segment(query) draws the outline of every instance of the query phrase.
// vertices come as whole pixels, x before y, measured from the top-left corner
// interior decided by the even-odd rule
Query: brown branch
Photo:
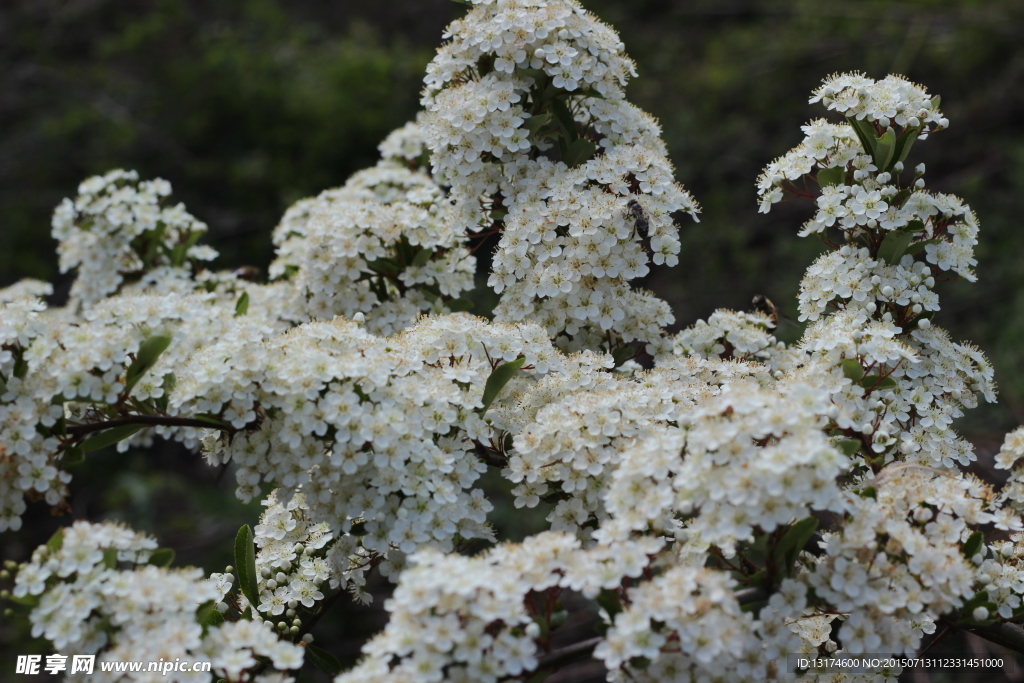
[[[968,631],[980,637],[1018,653],[1024,654],[1024,628],[1016,624],[1010,623],[1003,623],[966,629]]]
[[[136,424],[147,426],[173,426],[224,429],[228,431],[236,431],[229,425],[219,426],[211,422],[193,418],[153,415],[143,415],[139,414],[100,422],[81,424],[75,424],[67,426],[66,433],[71,436],[80,436],[115,427]]]

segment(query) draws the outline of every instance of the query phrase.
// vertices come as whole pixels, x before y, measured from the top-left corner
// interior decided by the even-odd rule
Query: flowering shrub
[[[810,266],[800,286],[799,317],[810,325],[795,345],[776,341],[771,313],[719,311],[674,335],[668,305],[629,282],[682,259],[674,217],[699,210],[673,176],[655,120],[626,102],[623,88],[634,70],[614,32],[570,0],[477,0],[428,68],[421,117],[384,141],[378,166],[288,210],[274,234],[277,253],[268,282],[201,267],[216,253],[196,243],[205,227],[182,208],[163,205],[171,186],[121,171],[90,179],[53,214],[62,267],[79,269],[68,306],[47,307],[45,283],[23,282],[0,292],[0,530],[18,529],[28,500],[67,506],[67,466],[104,447],[146,447],[157,437],[179,441],[215,464],[233,463],[243,501],[271,489],[260,524],[238,531],[234,567],[218,575],[168,567],[173,556],[153,540],[117,525],[76,522],[3,575],[14,582],[5,596],[55,648],[96,654],[105,661],[207,656],[217,676],[232,681],[285,681],[307,660],[345,682],[526,680],[588,653],[605,665],[610,681],[811,679],[815,673],[787,669],[786,654],[914,653],[940,621],[1024,650],[1024,532],[1024,430],[1010,434],[995,463],[1011,475],[999,491],[962,470],[977,457],[952,425],[965,409],[996,398],[992,367],[978,348],[954,342],[934,323],[940,281],[974,276],[978,220],[960,198],[928,192],[921,164],[910,172],[912,147],[948,125],[935,98],[899,76],[832,75],[811,97],[835,116],[810,122],[801,145],[769,164],[756,185],[763,212],[785,198],[808,198],[817,208],[799,235],[819,237],[828,250]],[[366,644],[362,661],[345,673],[309,631],[340,590],[366,600],[366,577],[375,570],[395,584],[386,628]],[[496,542],[481,474],[497,470],[520,508],[550,502],[549,531],[467,556],[468,541]],[[473,252],[489,234],[498,237],[488,284],[501,296],[491,321],[464,313],[477,267]],[[570,593],[598,615],[600,636],[563,650],[552,647]]]

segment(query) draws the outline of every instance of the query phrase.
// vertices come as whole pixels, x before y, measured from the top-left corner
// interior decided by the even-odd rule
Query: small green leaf
[[[795,522],[780,540],[773,550],[777,565],[783,565],[787,574],[789,574],[800,552],[806,545],[818,526],[818,520],[812,516]]]
[[[258,594],[258,586],[256,574],[254,542],[251,530],[248,525],[243,525],[237,533],[235,541],[234,554],[236,573],[241,591],[254,609],[259,605]]]
[[[575,121],[570,111],[565,103],[562,99],[554,99],[551,103],[551,110],[561,127],[566,140],[570,144],[578,138]]]
[[[108,569],[112,569],[116,568],[117,564],[118,551],[117,548],[108,548],[103,551],[103,563]]]
[[[16,353],[13,371],[13,376],[19,379],[24,379],[28,370],[28,363],[20,353]]]
[[[925,230],[926,226],[922,221],[918,220],[911,220],[901,229],[910,232],[919,232]]]
[[[837,448],[845,455],[849,457],[854,455],[862,446],[862,442],[858,439],[842,439],[836,443]]]
[[[908,255],[913,255],[921,251],[931,244],[937,244],[943,241],[939,238],[930,239],[917,242],[915,242],[909,245],[905,252]]]
[[[161,548],[152,553],[148,562],[148,564],[165,568],[170,566],[174,559],[176,554],[172,548]]]
[[[628,345],[615,348],[612,352],[613,361],[615,367],[619,367],[629,360],[631,360],[636,354],[636,350],[631,346]]]
[[[243,292],[238,299],[235,306],[235,317],[246,315],[249,307],[249,296],[248,292]]]
[[[478,409],[479,414],[484,415],[498,395],[505,386],[525,363],[525,356],[520,356],[515,360],[504,363],[495,368],[486,381],[482,399],[483,403],[482,407]]]
[[[914,128],[904,133],[897,142],[893,157],[896,162],[904,162],[908,156],[912,147],[921,131],[921,128]]]
[[[204,635],[210,628],[223,624],[225,620],[220,611],[216,609],[216,605],[214,601],[210,600],[202,604],[197,611],[197,622],[202,626]]]
[[[614,591],[606,589],[602,589],[596,599],[597,604],[606,610],[611,620],[614,621],[614,616],[622,611],[622,605],[620,597],[618,593]]]
[[[311,644],[306,644],[306,650],[308,659],[319,669],[330,676],[337,676],[341,671],[341,664],[334,656],[322,649]]]
[[[396,276],[399,272],[399,268],[397,263],[393,258],[378,258],[368,262],[369,268],[376,273],[393,276]]]
[[[529,131],[531,135],[536,135],[538,131],[551,122],[551,115],[548,111],[543,113],[533,116],[525,120],[522,127]]]
[[[981,549],[984,539],[984,533],[977,531],[972,533],[962,547],[963,555],[969,559],[972,559]]]
[[[46,546],[50,553],[55,553],[59,552],[63,545],[63,529],[59,529],[46,541]]]
[[[896,381],[889,377],[881,377],[878,375],[871,375],[863,378],[860,382],[861,386],[868,390],[877,391],[882,391],[895,388],[897,385]]]
[[[415,255],[411,262],[412,267],[422,267],[426,265],[435,251],[433,249],[423,248]]]
[[[897,264],[904,254],[911,242],[913,237],[912,233],[904,230],[893,230],[887,234],[879,247],[877,256],[888,264],[893,265]]]
[[[868,122],[864,120],[858,120],[854,118],[847,119],[854,130],[866,154],[874,155],[874,150],[875,132],[873,126]]]
[[[875,146],[874,161],[880,173],[888,170],[895,149],[896,141],[895,133],[892,127],[889,127],[882,136],[877,139]]]
[[[643,670],[649,667],[652,660],[646,657],[642,656],[635,656],[629,659],[629,666],[635,669]]]
[[[877,490],[873,486],[869,486],[856,491],[862,498],[866,498],[877,499]]]
[[[70,446],[65,451],[61,460],[62,466],[68,466],[80,464],[85,461],[85,452],[81,447],[75,446]]]
[[[131,436],[142,429],[144,425],[136,424],[130,424],[114,427],[106,430],[84,441],[80,446],[81,450],[86,453],[104,448],[117,443]]]
[[[196,414],[192,416],[195,419],[208,423],[213,427],[220,429],[228,429],[230,425],[217,417],[207,414]]]
[[[845,377],[851,380],[855,383],[860,381],[864,376],[865,372],[859,361],[852,359],[843,359],[841,362],[842,369]]]
[[[172,338],[168,336],[154,336],[144,341],[140,346],[135,361],[127,368],[124,393],[129,393],[142,376],[155,364],[159,357],[170,345]]]
[[[471,300],[463,298],[459,298],[449,301],[445,304],[449,311],[454,312],[459,312],[471,310],[474,305]]]
[[[842,184],[845,178],[845,168],[837,166],[832,168],[823,169],[818,172],[817,179],[819,186],[823,188],[827,186]]]
[[[571,168],[575,168],[583,164],[591,158],[597,149],[596,145],[590,141],[584,138],[578,138],[568,145],[563,161]]]

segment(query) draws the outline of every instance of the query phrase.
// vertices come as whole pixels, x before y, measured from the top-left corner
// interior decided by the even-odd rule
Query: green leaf
[[[103,564],[109,569],[116,569],[118,552],[117,548],[108,548],[103,551]]]
[[[13,603],[33,608],[39,605],[42,595],[33,595],[29,594],[20,597],[10,594],[7,600]]]
[[[551,115],[548,111],[543,113],[533,116],[525,120],[523,127],[530,132],[531,135],[536,135],[538,131],[551,122]]]
[[[148,562],[148,564],[165,568],[171,566],[176,554],[172,548],[161,548],[152,553]]]
[[[249,296],[248,292],[243,292],[238,299],[235,306],[235,317],[246,315],[249,307]]]
[[[620,597],[617,592],[606,589],[602,589],[596,599],[597,604],[606,610],[611,620],[614,621],[614,616],[622,611],[622,605]]]
[[[904,254],[913,255],[923,250],[930,244],[937,244],[942,241],[939,237],[912,243],[906,250]]]
[[[168,336],[154,336],[144,341],[140,346],[135,361],[127,368],[124,393],[129,393],[142,376],[155,364],[159,357],[170,345],[172,338]]]
[[[985,603],[989,602],[989,596],[987,592],[983,590],[978,592],[972,597],[966,601],[965,601],[961,611],[965,614],[970,614],[976,607],[981,606]]]
[[[774,554],[777,564],[784,567],[787,575],[790,573],[796,559],[807,543],[818,526],[818,520],[812,516],[795,522],[780,540],[774,549]]]
[[[369,268],[375,272],[386,275],[395,276],[399,273],[399,268],[397,263],[394,259],[385,257],[386,258],[379,258],[368,262]]]
[[[914,128],[904,133],[897,142],[893,157],[894,155],[895,162],[904,162],[908,156],[912,147],[921,131],[921,128]]]
[[[828,186],[842,184],[845,178],[845,168],[836,166],[832,168],[822,169],[817,173],[817,179],[819,186],[823,188]]]
[[[28,370],[28,363],[20,353],[16,353],[13,371],[13,376],[19,379],[24,379]]]
[[[219,429],[228,429],[230,425],[217,417],[207,414],[194,414],[193,418],[210,424],[210,425]]]
[[[81,450],[85,453],[101,449],[119,442],[131,436],[142,429],[144,425],[136,424],[130,424],[114,427],[106,430],[84,441],[80,446]]]
[[[516,373],[525,363],[525,356],[519,356],[516,360],[510,361],[502,364],[494,369],[486,381],[483,393],[483,406],[478,409],[478,414],[484,415],[500,392]]]
[[[575,121],[565,102],[561,99],[556,99],[551,102],[551,109],[556,119],[559,123],[566,141],[570,144],[578,138]]]
[[[845,377],[851,380],[855,383],[860,381],[864,376],[865,372],[859,361],[851,359],[843,359],[841,363],[843,371]]]
[[[893,230],[887,234],[879,247],[877,255],[882,260],[891,265],[897,264],[904,254],[911,242],[913,237],[912,233],[904,230]]]
[[[254,609],[259,605],[256,573],[254,544],[251,530],[248,525],[243,525],[239,530],[235,538],[234,556],[236,573],[241,591]]]
[[[889,377],[881,377],[878,375],[871,375],[863,378],[859,384],[866,389],[876,391],[882,391],[895,388],[897,385],[896,381]]]
[[[627,361],[633,358],[636,354],[635,349],[631,346],[626,345],[615,348],[612,352],[613,360],[616,368],[620,366]]]
[[[877,499],[877,490],[873,486],[869,486],[856,491],[860,497],[865,498]]]
[[[0,375],[0,395],[3,395],[6,391],[7,384],[1,373]]]
[[[59,552],[63,545],[63,529],[59,529],[46,541],[46,546],[50,553],[55,553]]]
[[[925,230],[926,226],[922,221],[918,220],[911,220],[901,229],[905,231],[912,232],[919,232]]]
[[[308,659],[319,669],[330,676],[337,676],[341,671],[341,664],[334,656],[322,649],[311,644],[306,644],[306,650]]]
[[[874,150],[875,132],[873,126],[868,122],[864,120],[858,120],[854,118],[847,119],[854,130],[866,154],[874,155]]]
[[[854,455],[862,446],[862,442],[858,439],[842,439],[836,443],[837,448],[845,455],[849,457]]]
[[[435,251],[433,249],[423,248],[415,255],[411,262],[412,267],[422,267],[426,265]]]
[[[197,611],[197,622],[202,626],[204,635],[210,628],[223,624],[225,620],[220,611],[216,609],[216,605],[214,601],[210,600],[201,605]]]
[[[474,305],[471,300],[464,298],[459,298],[446,302],[446,305],[449,311],[454,312],[459,312],[471,310]]]
[[[962,551],[965,557],[972,559],[981,549],[984,539],[984,533],[977,531],[972,533],[962,547]]]
[[[154,402],[157,408],[161,411],[166,411],[168,404],[170,395],[173,391],[176,385],[176,377],[174,373],[168,373],[163,376],[162,380],[163,396],[154,400]]]
[[[568,145],[563,161],[571,168],[580,166],[592,157],[598,147],[595,144],[584,138],[578,138]]]
[[[65,451],[61,461],[62,465],[65,466],[77,465],[85,461],[85,452],[81,447],[75,446],[70,446]]]
[[[880,173],[888,170],[895,149],[896,141],[895,131],[890,126],[882,136],[877,139],[875,146],[874,161]]]

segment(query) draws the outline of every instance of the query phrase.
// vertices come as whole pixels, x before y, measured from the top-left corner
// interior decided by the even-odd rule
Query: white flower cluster
[[[992,504],[994,495],[990,488],[972,476],[933,471],[917,466],[895,464],[884,470],[870,482],[862,482],[864,498],[852,495],[845,522],[839,532],[826,534],[822,544],[826,553],[805,579],[817,596],[848,615],[838,634],[845,649],[852,652],[887,652],[912,655],[919,647],[922,634],[933,631],[933,621],[959,607],[978,590],[976,569],[986,550],[980,543],[976,558],[965,557],[962,546],[976,526],[992,523],[1004,530],[1009,522],[1019,529],[1021,520],[997,514]],[[1006,601],[1007,608],[1019,606],[1019,596]],[[1012,580],[1018,585],[1024,578],[1023,572]]]
[[[551,615],[528,608],[530,594],[568,588],[595,597],[601,589],[617,588],[624,577],[638,578],[649,558],[662,544],[651,536],[614,547],[599,546],[583,551],[576,539],[564,534],[547,532],[527,538],[522,544],[498,546],[473,559],[423,548],[410,557],[410,563],[392,597],[384,604],[392,615],[384,631],[362,648],[366,656],[354,669],[336,678],[335,683],[458,681],[466,683],[493,683],[504,678],[523,676],[537,667],[540,655],[536,642]]]
[[[204,578],[201,568],[171,570],[149,563],[157,547],[155,540],[112,523],[92,524],[80,521],[60,531],[50,542],[36,549],[31,560],[18,568],[13,595],[32,607],[29,615],[33,636],[47,638],[57,650],[98,655],[98,662],[210,660],[217,675],[238,682],[242,671],[256,664],[255,655],[269,658],[279,670],[288,670],[302,666],[303,648],[277,638],[269,626],[251,622],[228,623],[205,630],[197,620],[197,612],[204,603],[217,599],[216,584]],[[181,672],[142,672],[125,676],[124,672],[101,673],[99,664],[90,680],[111,681],[178,681],[190,683],[209,680],[209,673]]]
[[[795,347],[788,347],[774,337],[770,330],[775,327],[775,322],[764,312],[738,312],[721,309],[712,313],[706,321],[700,320],[668,339],[670,354],[687,356],[694,355],[703,358],[718,358],[766,363],[776,372],[791,369],[806,360],[805,354]]]
[[[484,519],[492,505],[472,485],[487,467],[476,457],[474,439],[486,441],[492,433],[481,415],[483,387],[494,366],[523,357],[527,370],[538,375],[560,367],[563,359],[539,326],[493,324],[461,315],[423,319],[405,333],[386,339],[369,334],[357,324],[339,319],[302,325],[267,340],[259,328],[237,326],[194,355],[179,370],[170,405],[176,412],[213,415],[238,428],[259,419],[260,429],[232,436],[212,434],[203,442],[210,461],[237,463],[238,496],[247,500],[258,491],[259,481],[274,481],[283,487],[282,500],[301,486],[314,521],[326,521],[339,538],[331,553],[340,575],[355,567],[392,551],[391,562],[400,569],[402,556],[427,543],[451,551],[457,538],[492,538]],[[381,568],[390,574],[392,563]]]
[[[430,152],[426,144],[425,132],[422,124],[423,112],[420,112],[415,121],[409,123],[391,132],[378,147],[383,161],[402,166],[414,171],[429,172],[430,166],[429,160]]]
[[[256,579],[259,602],[253,614],[254,621],[276,622],[280,631],[298,632],[298,627],[294,621],[299,609],[312,610],[325,596],[320,590],[332,577],[332,569],[323,551],[333,537],[325,522],[313,523],[308,519],[308,507],[302,494],[296,492],[287,504],[282,504],[273,492],[261,503],[267,508],[254,530]],[[228,593],[234,578],[232,574],[214,574],[209,578],[217,584],[222,592],[217,607],[223,614],[232,605],[242,612],[251,605],[242,592],[231,597]],[[233,605],[226,602],[225,598],[233,601]]]
[[[921,129],[921,138],[933,130],[940,130],[948,127],[948,120],[937,110],[938,100],[930,97],[923,87],[912,83],[900,76],[890,75],[880,81],[876,81],[857,72],[831,75],[814,93],[808,102],[813,103],[820,101],[830,110],[838,112],[847,117],[875,122],[884,129],[894,123],[899,127]]]
[[[278,257],[269,269],[272,277],[290,276],[291,294],[278,304],[281,317],[298,322],[364,313],[369,331],[386,336],[410,326],[422,313],[448,311],[445,302],[458,298],[460,293],[472,287],[476,261],[463,244],[464,238],[453,232],[448,216],[450,206],[441,189],[426,175],[386,160],[375,167],[355,174],[343,187],[326,191],[315,198],[302,200],[288,210],[273,235]]]
[[[802,638],[786,626],[775,606],[783,602],[773,598],[772,605],[761,610],[759,621],[749,612],[743,612],[734,594],[735,583],[726,573],[702,568],[682,565],[673,567],[629,592],[630,605],[615,616],[613,625],[594,653],[609,669],[609,682],[641,681],[653,683],[682,680],[719,680],[742,681],[786,680],[786,674],[775,660],[802,649]],[[796,612],[807,602],[799,588],[796,593]]]
[[[53,237],[58,240],[61,273],[78,267],[78,275],[71,289],[72,299],[87,307],[118,290],[124,280],[161,267],[171,271],[190,268],[190,262],[214,260],[218,252],[207,246],[197,246],[196,242],[206,231],[206,226],[187,212],[183,204],[164,205],[171,192],[171,184],[164,180],[140,181],[135,171],[115,170],[103,176],[93,176],[80,184],[76,200],[66,199],[55,210],[52,221]]]
[[[633,69],[616,34],[571,0],[504,0],[479,4],[447,30],[452,41],[442,47],[428,69],[423,103],[427,110],[423,123],[436,174],[449,186],[456,206],[452,219],[460,231],[476,231],[490,227],[501,234],[488,284],[503,296],[495,314],[498,320],[537,320],[569,350],[655,341],[672,318],[667,306],[651,294],[630,289],[628,281],[648,273],[648,250],[656,264],[675,265],[680,246],[671,214],[682,210],[695,216],[698,209],[691,197],[675,182],[656,123],[625,100],[623,88]]]
[[[61,469],[76,434],[87,435],[89,422],[104,422],[107,418],[96,406],[112,404],[128,394],[134,402],[159,404],[167,416],[166,402],[176,368],[210,339],[226,334],[238,321],[215,295],[163,296],[115,296],[97,302],[79,317],[69,309],[48,309],[35,298],[23,298],[0,305],[0,456],[0,530],[19,528],[26,494],[58,508],[63,505],[71,475]],[[130,443],[147,444],[154,434],[175,438],[192,447],[198,443],[200,428],[165,424],[138,433],[118,446],[124,451]],[[142,349],[163,336],[171,342],[144,374],[133,378],[127,390],[129,373]],[[276,329],[270,321],[246,316],[248,324],[266,337]],[[80,447],[90,450],[87,439]]]

